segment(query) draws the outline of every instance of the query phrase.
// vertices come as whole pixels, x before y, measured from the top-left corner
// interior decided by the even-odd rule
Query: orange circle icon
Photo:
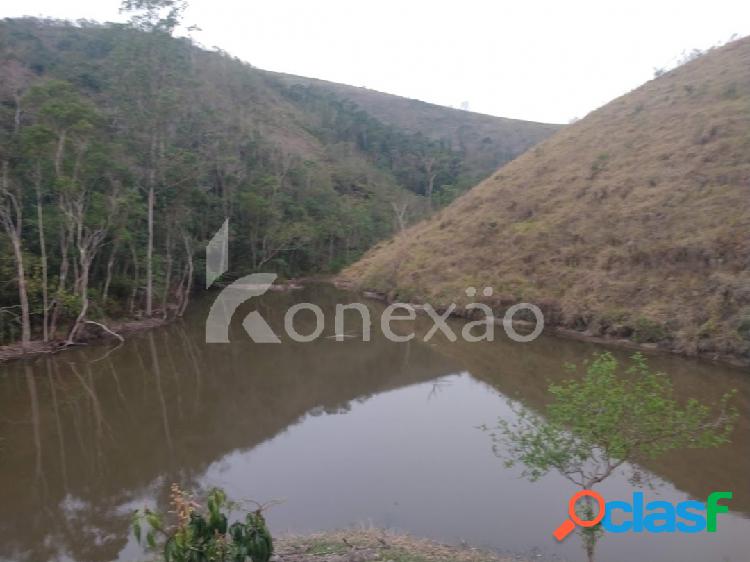
[[[592,527],[600,523],[604,516],[606,507],[603,497],[599,493],[592,490],[581,490],[573,495],[570,499],[568,513],[570,518],[565,520],[554,532],[553,535],[558,541],[562,541],[569,533],[573,531],[576,525],[583,527]],[[599,509],[597,514],[590,520],[584,520],[580,518],[576,512],[576,506],[578,501],[584,497],[591,497],[596,501]]]

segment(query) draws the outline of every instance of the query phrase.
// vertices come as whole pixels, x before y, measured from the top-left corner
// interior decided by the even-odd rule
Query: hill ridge
[[[360,287],[390,293],[393,298],[464,302],[463,287],[492,285],[504,300],[520,299],[544,304],[549,323],[592,335],[632,339],[686,353],[750,358],[750,135],[750,38],[744,38],[712,51],[638,87],[561,130],[495,172],[437,214],[391,240],[381,243],[345,271],[342,278]]]

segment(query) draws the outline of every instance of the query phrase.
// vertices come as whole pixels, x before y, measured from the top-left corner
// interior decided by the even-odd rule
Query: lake
[[[582,560],[584,556],[577,536],[557,545],[550,533],[566,518],[567,500],[576,488],[554,472],[531,484],[492,453],[490,437],[479,426],[514,417],[512,403],[540,411],[548,401],[547,384],[567,376],[563,364],[583,362],[601,346],[544,336],[531,343],[513,343],[499,330],[496,342],[449,342],[436,336],[429,342],[390,343],[374,325],[370,343],[357,338],[333,339],[333,305],[357,300],[357,296],[325,286],[310,286],[298,291],[266,294],[252,304],[276,327],[290,303],[308,301],[320,304],[329,320],[321,338],[309,343],[254,344],[243,332],[239,312],[231,328],[231,344],[204,344],[204,324],[213,293],[197,299],[184,319],[159,329],[130,336],[123,345],[96,345],[0,366],[0,560],[44,562],[50,560],[102,561],[139,559],[141,552],[128,531],[132,509],[156,504],[164,510],[172,481],[194,490],[220,486],[235,500],[284,500],[267,512],[272,533],[301,532],[365,525],[404,531],[456,544],[461,541],[534,560]],[[714,450],[679,451],[643,468],[653,479],[646,496],[675,502],[693,498],[703,501],[712,490],[733,490],[729,513],[720,515],[716,534],[605,534],[597,549],[598,561],[747,562],[750,545],[750,375],[743,370],[654,353],[649,364],[671,375],[678,397],[713,401],[735,387],[741,417],[730,444]],[[635,488],[618,472],[598,488],[606,499],[627,499]],[[422,316],[415,323],[419,336],[428,328]],[[352,315],[348,333],[360,330]],[[378,302],[367,303],[374,313],[382,308]],[[300,327],[311,319],[299,315]],[[613,352],[624,359],[629,352]]]

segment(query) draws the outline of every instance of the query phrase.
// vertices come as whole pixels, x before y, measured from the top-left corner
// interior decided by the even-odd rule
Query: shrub
[[[750,311],[745,316],[741,318],[738,326],[737,331],[742,338],[746,340],[750,341]]]
[[[205,508],[194,501],[191,496],[173,484],[171,490],[171,512],[176,519],[173,525],[168,525],[161,514],[145,509],[134,513],[132,528],[136,538],[140,544],[143,538],[142,533],[144,526],[148,528],[145,541],[149,549],[161,551],[163,562],[244,562],[249,559],[253,562],[268,562],[273,551],[273,542],[262,513],[264,506],[259,506],[258,510],[246,514],[244,522],[237,521],[229,525],[225,511],[229,511],[232,506],[223,491],[215,488],[208,493]]]
[[[647,318],[642,317],[635,320],[633,339],[639,343],[656,343],[665,339],[668,337],[668,333],[663,325]]]

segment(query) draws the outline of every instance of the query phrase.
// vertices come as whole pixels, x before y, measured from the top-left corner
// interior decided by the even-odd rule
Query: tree
[[[264,269],[290,276],[340,269],[376,242],[426,214],[430,191],[435,206],[443,205],[462,189],[462,156],[447,143],[381,123],[353,103],[317,87],[288,86],[225,54],[203,50],[186,39],[174,36],[186,6],[182,0],[127,0],[121,7],[132,16],[128,25],[88,23],[74,26],[59,22],[29,19],[0,21],[0,247],[8,258],[0,266],[7,282],[0,287],[0,314],[15,319],[1,338],[29,342],[36,334],[49,342],[99,318],[164,314],[184,314],[199,264],[192,261],[217,225],[230,218],[236,255],[233,273]]]
[[[93,261],[106,237],[117,206],[118,182],[104,172],[112,166],[106,156],[108,139],[102,129],[100,116],[92,105],[80,97],[69,82],[51,80],[32,88],[28,95],[29,105],[34,109],[38,123],[28,128],[24,136],[27,159],[34,163],[33,181],[36,193],[43,268],[43,305],[45,309],[45,341],[47,337],[46,312],[47,305],[46,268],[46,245],[44,240],[41,204],[42,161],[45,153],[52,152],[54,178],[63,225],[76,251],[74,292],[81,298],[77,318],[68,335],[67,342],[72,342],[85,321],[89,306],[90,271]],[[61,275],[58,297],[64,290],[65,275]],[[112,187],[110,194],[104,186]]]
[[[3,75],[0,84],[0,103],[10,98],[12,107],[12,120],[9,126],[0,128],[0,223],[11,241],[16,267],[16,277],[21,315],[22,344],[25,348],[31,340],[31,330],[29,302],[23,252],[24,210],[24,189],[11,173],[11,163],[17,155],[21,124],[23,94],[31,80],[30,72],[15,61],[3,61]]]
[[[122,0],[120,11],[131,13],[131,25],[143,31],[152,32],[163,32],[171,35],[181,22],[182,15],[187,7],[187,0]]]
[[[583,377],[551,385],[548,389],[553,398],[544,417],[523,408],[514,408],[518,418],[512,422],[502,419],[491,433],[494,453],[505,460],[508,467],[518,463],[524,467],[523,475],[533,482],[554,469],[581,490],[590,490],[627,464],[632,484],[640,484],[643,475],[639,464],[659,457],[674,449],[716,447],[728,442],[738,412],[729,403],[735,392],[726,393],[714,409],[692,398],[681,404],[675,397],[671,383],[665,374],[651,371],[642,355],[632,355],[630,367],[620,374],[618,361],[608,352],[594,357]],[[581,529],[589,561],[593,561],[599,528]],[[584,516],[592,520],[593,506],[589,503],[583,506]]]
[[[62,197],[62,208],[70,230],[74,233],[73,237],[78,259],[78,273],[76,284],[81,301],[77,318],[68,335],[68,343],[72,343],[81,327],[85,322],[90,302],[89,297],[90,272],[92,263],[108,233],[118,207],[119,185],[116,180],[110,179],[111,192],[107,194],[97,193],[90,193],[86,186],[82,186],[73,193]]]
[[[0,222],[11,241],[16,265],[16,276],[21,314],[22,337],[21,342],[25,348],[30,342],[31,334],[27,285],[23,255],[23,192],[17,182],[12,181],[9,172],[9,165],[7,160],[3,160],[0,172]]]
[[[398,228],[398,232],[403,232],[406,228],[406,216],[408,209],[409,201],[403,201],[397,204],[395,201],[391,201],[391,206],[395,216],[396,222]]]
[[[42,274],[42,327],[43,341],[47,342],[49,338],[49,298],[48,275],[48,263],[44,215],[44,201],[46,193],[43,187],[44,176],[43,171],[44,165],[53,137],[51,131],[41,126],[33,125],[26,128],[23,135],[23,153],[28,158],[31,169],[30,174],[36,198],[37,226]]]
[[[175,107],[174,90],[169,83],[174,74],[168,72],[168,63],[173,45],[169,40],[180,22],[188,3],[183,0],[123,0],[120,11],[132,13],[130,23],[132,27],[146,33],[146,38],[141,44],[137,41],[131,44],[132,49],[126,57],[127,67],[122,74],[122,90],[125,98],[131,97],[132,79],[139,83],[144,96],[134,104],[140,114],[139,127],[148,138],[148,152],[145,157],[147,196],[147,216],[148,232],[146,258],[146,315],[151,316],[153,312],[153,263],[155,227],[156,184],[159,179],[163,179],[164,156],[167,130],[175,120]]]

